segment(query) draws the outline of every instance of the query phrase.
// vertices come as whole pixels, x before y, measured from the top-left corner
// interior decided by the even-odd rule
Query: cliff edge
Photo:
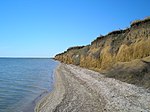
[[[129,28],[123,30],[119,30],[111,32],[104,36],[97,37],[94,41],[92,41],[90,45],[84,46],[78,46],[69,48],[68,50],[55,56],[55,59],[67,64],[72,64],[76,65],[104,73],[106,76],[118,79],[122,81],[123,81],[141,86],[143,86],[147,88],[150,88],[150,17],[148,17],[143,20],[137,20],[132,22]]]

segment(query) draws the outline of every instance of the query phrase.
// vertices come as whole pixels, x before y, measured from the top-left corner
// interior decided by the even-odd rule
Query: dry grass
[[[150,17],[146,17],[145,19],[141,20],[136,20],[132,22],[131,21],[131,26],[133,26],[133,25],[141,23],[146,21],[150,21]]]

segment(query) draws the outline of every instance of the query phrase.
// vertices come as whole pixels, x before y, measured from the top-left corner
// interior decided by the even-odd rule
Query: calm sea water
[[[58,63],[50,59],[20,59],[4,58],[0,58],[0,112],[14,112],[31,111],[33,107],[30,105],[34,105],[34,102],[35,104],[37,98],[42,94],[52,90],[53,86],[53,72]],[[30,110],[25,110],[28,109]]]

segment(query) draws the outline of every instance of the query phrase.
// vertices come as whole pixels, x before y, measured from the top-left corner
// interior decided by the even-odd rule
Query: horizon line
[[[7,56],[9,57],[5,56],[3,56],[1,57],[0,55],[0,58],[15,58],[13,59],[19,58],[17,59],[21,58],[19,59],[26,59],[24,58],[32,59],[30,58],[35,59],[53,59],[53,57],[15,57],[11,56],[13,57],[9,56],[11,57]]]

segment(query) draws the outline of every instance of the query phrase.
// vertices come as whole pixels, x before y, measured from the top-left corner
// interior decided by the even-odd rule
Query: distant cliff
[[[111,32],[104,36],[96,37],[98,38],[93,41],[92,41],[90,45],[84,46],[71,47],[66,51],[55,56],[55,59],[60,61],[64,63],[77,65],[94,70],[99,71],[107,71],[107,76],[119,79],[126,82],[144,86],[150,88],[150,17],[149,17],[142,20],[137,20],[132,22],[129,28],[123,30],[119,30]]]

